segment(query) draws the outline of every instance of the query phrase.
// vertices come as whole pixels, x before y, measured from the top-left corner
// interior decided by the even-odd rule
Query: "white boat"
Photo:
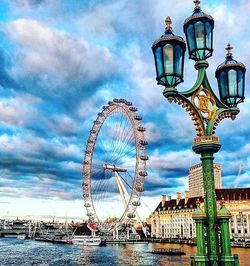
[[[106,246],[106,240],[101,238],[102,237],[97,236],[93,236],[79,235],[75,235],[72,239],[73,244],[81,245],[92,246]]]
[[[26,238],[28,237],[24,234],[19,234],[18,236],[17,234],[17,239],[22,240],[28,239]]]

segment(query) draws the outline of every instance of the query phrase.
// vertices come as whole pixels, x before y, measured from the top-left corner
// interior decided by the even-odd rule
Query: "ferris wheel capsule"
[[[142,120],[142,117],[138,115],[134,116],[135,121],[136,120],[140,120],[138,121]]]
[[[127,214],[128,218],[132,219],[135,218],[135,214],[131,213],[128,213],[128,216]]]
[[[144,140],[140,140],[139,143],[140,144],[144,146],[148,145],[148,142]]]
[[[141,155],[140,158],[141,160],[145,160],[145,161],[149,159],[149,157],[144,155]]]
[[[143,192],[144,190],[143,186],[136,186],[135,188],[137,192]]]
[[[134,201],[133,200],[132,205],[136,206],[140,206],[142,204],[138,201]]]
[[[133,112],[137,112],[139,110],[135,107],[132,107],[132,106],[128,109]]]
[[[132,102],[126,101],[125,105],[126,104],[128,106],[132,106]]]
[[[147,176],[147,172],[145,171],[140,171],[139,174],[141,176],[145,176],[143,177]]]
[[[141,132],[145,132],[146,130],[144,127],[140,126],[136,129]]]

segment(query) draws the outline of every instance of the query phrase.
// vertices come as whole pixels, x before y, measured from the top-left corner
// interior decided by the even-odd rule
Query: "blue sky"
[[[114,98],[124,98],[132,102],[138,108],[147,131],[149,161],[148,166],[149,177],[146,178],[144,200],[153,210],[160,199],[161,194],[174,194],[178,191],[184,192],[187,188],[188,166],[199,162],[199,157],[190,150],[195,132],[191,121],[179,106],[169,105],[162,95],[162,87],[156,85],[154,65],[151,47],[152,42],[163,34],[165,16],[170,15],[172,19],[174,34],[184,37],[182,26],[185,19],[193,13],[193,1],[172,0],[164,1],[93,0],[89,1],[67,0],[63,1],[49,0],[2,0],[0,10],[0,168],[0,216],[11,215],[62,215],[85,217],[81,187],[81,165],[88,132],[97,114],[106,103]],[[203,11],[213,16],[215,20],[213,57],[208,60],[210,65],[208,72],[211,83],[217,94],[217,87],[214,75],[216,67],[224,61],[226,44],[230,42],[234,48],[234,58],[244,63],[248,66],[250,62],[249,16],[250,4],[247,0],[232,1],[226,0],[217,1],[207,0],[202,6]],[[247,71],[246,78],[246,102],[240,105],[241,112],[235,121],[227,120],[220,124],[217,130],[222,146],[221,150],[216,156],[216,161],[222,164],[223,187],[234,187],[240,164],[244,166],[240,179],[236,182],[239,187],[249,187],[250,157],[250,146],[249,139],[250,125],[248,121],[250,100],[248,90],[249,76]],[[195,81],[196,75],[193,62],[189,60],[186,54],[184,83],[180,84],[179,89],[189,89]],[[149,211],[144,209],[145,216]]]

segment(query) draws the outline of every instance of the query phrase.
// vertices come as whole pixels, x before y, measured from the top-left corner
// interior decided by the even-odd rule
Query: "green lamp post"
[[[152,48],[154,56],[156,69],[156,79],[159,84],[165,87],[163,94],[170,103],[174,102],[179,104],[186,110],[193,121],[198,136],[194,139],[193,148],[194,152],[201,155],[203,173],[204,193],[205,202],[204,202],[206,218],[204,225],[206,230],[207,254],[208,261],[196,263],[196,265],[219,265],[221,262],[221,251],[226,249],[218,245],[218,234],[217,203],[215,193],[213,166],[214,153],[218,152],[221,146],[218,137],[214,135],[216,128],[220,121],[226,118],[231,118],[233,121],[239,112],[237,105],[244,101],[245,79],[245,75],[246,67],[232,58],[232,48],[229,43],[226,49],[227,51],[225,62],[218,66],[215,74],[218,84],[220,100],[215,94],[211,87],[207,77],[206,70],[210,64],[205,60],[212,56],[213,50],[213,37],[214,21],[212,17],[201,11],[199,0],[194,0],[195,6],[192,16],[186,19],[184,23],[184,31],[186,36],[189,58],[195,61],[195,68],[198,72],[197,79],[194,85],[191,89],[184,91],[177,91],[176,86],[183,81],[184,56],[186,49],[185,41],[180,37],[173,34],[171,24],[171,19],[167,16],[165,34],[153,43]],[[228,258],[228,265],[230,265],[233,255],[223,257],[224,264]],[[197,240],[197,246],[204,242],[200,236]],[[222,244],[227,243],[230,247],[230,241],[226,240]]]

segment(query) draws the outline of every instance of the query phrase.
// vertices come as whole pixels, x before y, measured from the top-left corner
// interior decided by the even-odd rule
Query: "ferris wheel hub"
[[[112,170],[114,172],[127,172],[127,169],[125,168],[116,167],[115,165],[107,164],[103,164],[103,169],[106,170]]]

